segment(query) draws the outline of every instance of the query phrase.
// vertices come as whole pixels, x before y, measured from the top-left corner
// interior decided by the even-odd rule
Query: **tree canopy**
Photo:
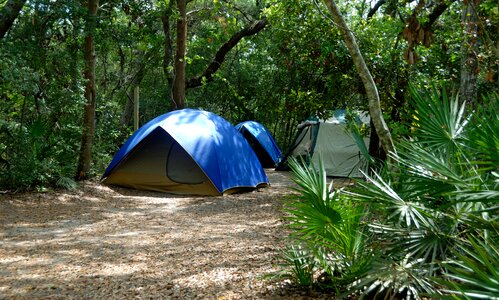
[[[404,137],[410,130],[410,109],[406,100],[410,84],[416,88],[445,85],[451,93],[460,93],[472,107],[481,101],[482,96],[499,89],[499,15],[497,1],[418,0],[334,1],[348,26],[344,29],[327,9],[328,1],[286,0],[232,0],[98,1],[8,0],[0,2],[0,166],[0,188],[10,190],[41,188],[48,185],[68,185],[75,178],[86,178],[100,175],[117,149],[132,132],[133,90],[140,88],[140,125],[167,111],[181,107],[201,108],[214,112],[234,123],[246,120],[257,120],[271,130],[283,150],[290,144],[297,124],[311,115],[326,117],[332,109],[351,108],[367,110],[369,96],[342,35],[345,30],[354,36],[379,95],[380,111],[394,140]],[[89,102],[96,112],[85,115]],[[85,176],[80,176],[82,163],[86,159]],[[86,48],[90,36],[93,40],[93,50]],[[88,89],[93,77],[94,94]],[[84,149],[92,155],[81,156]]]

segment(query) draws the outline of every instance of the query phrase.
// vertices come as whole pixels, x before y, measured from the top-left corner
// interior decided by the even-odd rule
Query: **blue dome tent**
[[[269,181],[257,157],[248,143],[229,122],[217,115],[206,111],[190,109],[183,109],[164,114],[155,118],[137,130],[125,143],[119,150],[109,165],[102,177],[103,183],[139,189],[185,194],[206,195],[218,195],[244,191],[248,189],[268,185]]]
[[[269,131],[261,124],[257,122],[253,121],[246,121],[236,125],[236,129],[246,138],[255,152],[263,167],[268,168],[272,168],[276,166],[279,162],[282,154],[280,149]]]

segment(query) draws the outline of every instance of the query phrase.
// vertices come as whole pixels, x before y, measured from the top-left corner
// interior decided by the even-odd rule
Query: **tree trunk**
[[[26,1],[27,0],[9,0],[2,8],[0,11],[0,39],[2,39],[13,24],[15,20],[18,16],[20,12]]]
[[[135,88],[139,86],[145,76],[145,72],[147,61],[148,60],[143,51],[137,49],[134,53],[135,57],[132,64],[134,69],[135,74],[130,78],[130,82],[126,84],[129,85],[129,90],[127,96],[126,104],[120,119],[120,125],[123,127],[128,126],[132,123],[132,119],[134,104],[133,97]]]
[[[172,67],[172,62],[174,61],[173,52],[173,47],[171,27],[171,18],[173,10],[173,5],[176,0],[169,0],[168,6],[164,9],[161,18],[163,26],[163,32],[165,36],[164,46],[163,63],[163,72],[167,82],[168,86],[168,93],[166,99],[170,99],[172,106],[174,103],[171,99],[173,99],[173,85],[174,73]]]
[[[84,76],[86,80],[85,91],[84,93],[86,100],[84,111],[83,129],[79,160],[77,170],[76,180],[82,180],[88,178],[88,175],[92,160],[92,149],[94,140],[95,128],[96,89],[95,86],[95,63],[96,65],[94,38],[96,23],[97,10],[99,2],[98,0],[88,0],[88,13],[86,23],[86,32],[84,48],[85,69]]]
[[[353,34],[346,23],[339,9],[333,0],[324,0],[327,7],[334,21],[339,28],[358,72],[361,78],[365,88],[369,103],[369,108],[370,116],[380,140],[382,146],[386,153],[395,152],[395,147],[389,130],[382,115],[379,96],[377,88],[369,70],[365,62],[357,44]]]
[[[131,84],[129,90],[127,94],[127,98],[124,110],[123,111],[120,120],[120,124],[123,128],[132,124],[132,118],[134,107],[134,92],[136,88],[140,86],[140,84],[143,79],[145,74],[144,70],[141,70],[136,76],[133,80]]]
[[[173,4],[175,0],[169,0],[168,5],[161,16],[162,23],[163,27],[163,32],[165,36],[164,47],[163,66],[163,70],[164,74],[167,79],[169,85],[172,85],[173,79],[173,73],[169,67],[170,67],[173,60],[173,51],[171,31],[170,18],[172,14],[173,8]]]
[[[479,0],[463,0],[462,15],[462,22],[464,31],[463,56],[461,60],[461,69],[460,88],[459,92],[461,101],[465,101],[469,105],[473,105],[477,96],[477,89],[476,84],[478,72],[478,61],[477,57],[478,49],[478,26],[477,7],[479,3]]]
[[[177,0],[177,7],[180,15],[177,21],[177,34],[176,43],[175,66],[174,65],[175,72],[175,76],[173,86],[173,100],[175,109],[179,109],[184,108],[185,104],[185,74],[186,64],[185,60],[186,48],[187,31],[186,8],[186,0]]]
[[[134,131],[137,131],[139,128],[139,89],[139,85],[135,86],[133,91],[134,107]]]

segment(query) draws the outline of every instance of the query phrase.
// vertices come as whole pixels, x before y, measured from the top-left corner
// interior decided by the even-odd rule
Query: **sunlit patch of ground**
[[[41,194],[0,195],[0,299],[123,299],[127,298],[192,299],[313,299],[301,292],[283,289],[281,283],[262,280],[262,276],[276,270],[279,249],[284,245],[287,231],[283,223],[280,199],[291,193],[289,173],[268,171],[271,186],[253,192],[219,197],[191,197],[107,187],[95,182],[86,182],[76,191],[49,192]]]

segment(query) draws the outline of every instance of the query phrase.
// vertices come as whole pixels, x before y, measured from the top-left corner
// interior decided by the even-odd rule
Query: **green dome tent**
[[[355,177],[359,178],[363,177],[361,171],[367,171],[367,163],[362,154],[355,140],[347,130],[346,110],[335,110],[332,117],[326,120],[321,120],[314,118],[305,121],[298,125],[296,137],[287,152],[283,159],[276,169],[281,170],[287,169],[287,161],[290,157],[301,158],[317,167],[319,166],[319,156],[321,157],[326,171],[327,176],[342,177]],[[370,119],[368,113],[359,113],[356,122],[369,126]],[[369,137],[364,137],[364,143],[369,147]]]

